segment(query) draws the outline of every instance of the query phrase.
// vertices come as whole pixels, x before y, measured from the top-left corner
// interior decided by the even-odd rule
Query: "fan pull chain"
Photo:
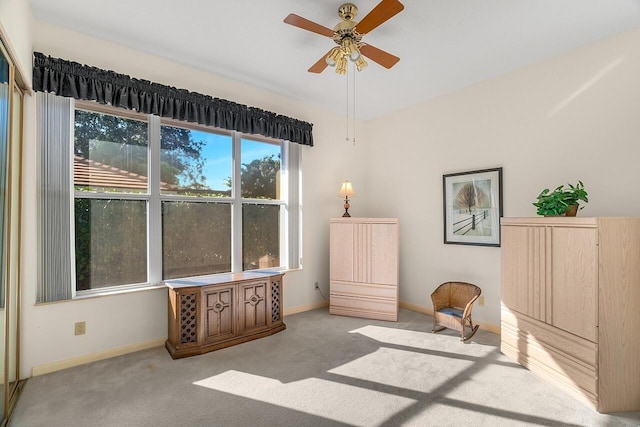
[[[349,141],[351,139],[354,147],[356,143],[356,79],[355,74],[356,70],[354,65],[348,64],[352,69],[347,72],[346,77],[346,123],[346,132],[345,141]],[[349,106],[350,96],[352,97],[352,112],[351,121],[349,120],[350,104]],[[353,81],[351,85],[352,90],[350,94],[350,74]],[[350,138],[350,126],[351,124],[353,138]]]
[[[349,74],[347,70],[346,81],[346,130],[345,141],[348,142],[349,140]]]
[[[356,143],[356,124],[357,126],[356,119],[356,69],[355,64],[353,67],[352,65],[353,75],[353,116],[352,114],[353,120],[353,144],[355,147]]]

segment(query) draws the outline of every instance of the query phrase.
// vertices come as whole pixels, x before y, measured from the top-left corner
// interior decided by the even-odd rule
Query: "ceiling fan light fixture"
[[[349,60],[357,64],[358,72],[369,65],[363,58],[363,52],[359,49],[366,47],[364,52],[367,58],[388,69],[394,66],[401,59],[389,53],[363,42],[361,38],[396,15],[404,9],[404,5],[398,0],[379,0],[379,2],[365,17],[358,21],[354,20],[358,10],[353,3],[344,3],[338,10],[341,21],[331,29],[292,13],[283,19],[285,23],[332,39],[337,45],[310,67],[308,71],[314,73],[321,73],[329,66],[336,68],[337,74],[346,74]]]
[[[327,56],[326,58],[326,62],[329,66],[334,67],[335,67],[338,61],[342,56],[342,53],[339,48],[333,48]]]
[[[362,56],[358,56],[360,57],[355,61],[355,65],[358,71],[362,71],[363,69],[367,67],[368,63],[366,62]]]
[[[347,58],[343,55],[337,62],[336,73],[344,75],[347,71]]]
[[[358,48],[354,45],[353,44],[353,48],[352,48],[350,53],[349,54],[349,58],[352,62],[356,62],[357,60],[361,58],[361,54]]]
[[[340,44],[345,55],[348,56],[351,61],[356,61],[360,55],[356,42],[352,38],[347,36],[341,40]]]
[[[343,20],[352,21],[358,13],[358,9],[354,4],[350,3],[344,3],[338,10],[338,14]]]

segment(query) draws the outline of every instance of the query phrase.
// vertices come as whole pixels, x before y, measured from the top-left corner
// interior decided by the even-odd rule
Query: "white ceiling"
[[[369,67],[356,74],[357,102],[356,116],[362,120],[368,120],[441,95],[578,47],[640,26],[640,0],[399,0],[406,6],[403,11],[365,36],[363,41],[402,58],[399,63],[388,70],[369,60]],[[308,73],[307,69],[334,45],[331,39],[283,23],[283,19],[291,12],[329,28],[341,21],[336,12],[343,0],[46,0],[30,0],[34,18],[157,55],[184,64],[302,100],[339,113],[345,113],[347,79],[328,68],[321,74]],[[354,0],[360,11],[355,21],[361,20],[380,0]]]

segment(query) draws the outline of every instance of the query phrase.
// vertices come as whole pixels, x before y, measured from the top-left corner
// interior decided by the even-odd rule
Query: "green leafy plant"
[[[565,196],[564,201],[569,205],[579,205],[579,201],[584,201],[582,202],[588,203],[588,194],[584,188],[582,181],[578,181],[577,185],[568,184],[569,188],[564,191]],[[584,209],[583,205],[580,209]]]
[[[545,216],[557,216],[564,215],[570,205],[579,205],[579,201],[588,202],[588,195],[581,180],[576,185],[568,184],[568,189],[563,185],[558,186],[555,190],[544,189],[537,197],[537,202],[532,204],[537,207],[537,214]]]

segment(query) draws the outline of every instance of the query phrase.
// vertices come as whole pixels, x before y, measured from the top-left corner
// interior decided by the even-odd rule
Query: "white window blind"
[[[301,211],[302,209],[300,197],[301,199],[301,148],[299,144],[285,142],[285,148],[284,153],[285,157],[284,161],[290,178],[286,181],[288,185],[288,237],[287,235],[288,265],[288,269],[296,269],[301,268],[302,264],[301,259],[302,255],[301,250]]]
[[[71,155],[72,157],[71,144],[73,124],[73,99],[37,92],[38,128],[40,187],[39,223],[40,227],[41,269],[39,276],[36,300],[40,303],[68,299],[72,297],[72,284],[75,263],[72,257],[73,235],[71,211],[73,201],[71,183]]]

